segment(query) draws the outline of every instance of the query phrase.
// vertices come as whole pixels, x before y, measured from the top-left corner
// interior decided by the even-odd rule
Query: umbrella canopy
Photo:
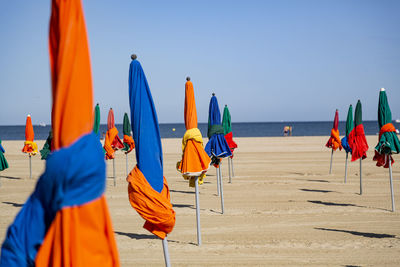
[[[100,110],[98,102],[95,107],[94,114],[94,118],[93,131],[95,134],[99,135],[100,123]]]
[[[115,152],[116,150],[124,148],[124,145],[118,135],[118,131],[115,125],[114,117],[114,113],[112,108],[110,108],[108,115],[107,124],[107,128],[108,128],[105,139],[104,145],[104,149],[106,152],[106,159],[113,159],[115,156]]]
[[[369,147],[368,146],[364,131],[364,128],[362,122],[362,108],[360,100],[358,100],[355,110],[354,121],[354,127],[351,131],[348,138],[348,142],[350,147],[352,151],[352,161],[354,161],[360,158],[364,159],[368,156],[367,155],[366,153]]]
[[[354,128],[353,121],[353,114],[352,105],[350,105],[348,111],[346,123],[346,133],[344,137],[342,138],[341,143],[343,147],[347,153],[352,152],[350,147],[348,143],[348,137],[350,133],[353,129]]]
[[[227,142],[224,136],[224,130],[221,124],[221,119],[220,112],[217,99],[214,93],[211,98],[209,106],[208,129],[208,133],[207,133],[209,140],[206,145],[205,150],[210,157],[217,158],[224,158],[232,155],[231,151]],[[215,161],[213,158],[213,162]]]
[[[53,136],[52,133],[52,129],[51,131],[50,129],[49,134],[43,147],[41,151],[40,149],[41,159],[42,160],[46,160],[51,151],[51,144]]]
[[[394,161],[391,154],[396,154],[400,153],[400,143],[396,133],[396,129],[392,123],[392,117],[390,108],[388,103],[386,91],[383,87],[379,93],[378,114],[378,121],[380,129],[378,143],[375,148],[375,155],[373,160],[377,161],[377,166],[389,167],[389,162],[388,157],[390,157],[393,165]]]
[[[1,139],[0,141],[0,171],[2,171],[8,168],[9,166],[7,161],[3,153],[5,153],[5,151],[2,145],[1,144]]]
[[[129,72],[129,96],[132,124],[132,129],[135,145],[137,165],[127,177],[129,200],[132,206],[146,222],[143,227],[154,234],[163,239],[171,232],[175,224],[175,212],[172,207],[167,181],[163,176],[163,164],[162,149],[158,121],[156,112],[150,90],[147,80],[141,65],[133,54]]]
[[[339,121],[339,114],[337,108],[335,114],[335,115],[333,123],[333,127],[331,131],[331,135],[327,143],[326,142],[326,147],[331,148],[334,150],[338,149],[338,147],[341,151],[342,147],[341,141],[340,139],[338,127]]]
[[[222,124],[224,131],[225,138],[233,154],[233,151],[236,147],[237,149],[237,144],[233,141],[233,137],[231,125],[231,116],[227,105],[225,105],[223,115]]]
[[[135,144],[133,139],[131,135],[131,126],[129,120],[128,114],[126,113],[124,114],[123,123],[123,133],[124,137],[123,138],[124,148],[121,150],[125,151],[126,154],[130,152],[135,148]]]
[[[203,141],[201,133],[198,128],[197,117],[193,84],[188,77],[188,80],[185,85],[185,95],[184,116],[186,131],[182,140],[182,160],[177,164],[177,168],[186,180],[191,176],[189,185],[194,186],[195,177],[200,175],[199,184],[202,184],[204,176],[210,165],[211,160],[203,148]]]
[[[38,149],[37,145],[34,141],[34,132],[32,124],[31,116],[29,115],[28,115],[26,120],[25,135],[25,139],[24,146],[22,150],[22,152],[27,153],[30,155],[36,155],[38,151]]]
[[[92,133],[93,122],[92,97],[93,99],[89,54],[83,13],[80,0],[65,1],[61,0],[53,0],[50,24],[50,55],[52,75],[52,93],[53,99],[52,118],[53,138],[52,147],[53,151],[47,160],[45,172],[38,181],[35,190],[19,212],[14,222],[9,228],[2,247],[0,263],[4,266],[118,266],[119,262],[113,231],[104,194],[105,186],[105,166],[101,146],[96,135]]]

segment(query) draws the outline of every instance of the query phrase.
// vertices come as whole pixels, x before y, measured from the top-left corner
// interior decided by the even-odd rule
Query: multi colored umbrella
[[[177,165],[178,171],[182,173],[183,177],[190,180],[189,185],[195,187],[196,212],[197,224],[197,237],[198,245],[201,245],[200,216],[199,198],[198,185],[203,183],[203,179],[211,163],[211,160],[203,148],[203,141],[201,133],[198,128],[197,115],[193,85],[188,76],[185,86],[185,99],[184,116],[186,131],[182,140],[182,160]]]
[[[136,158],[137,164],[127,177],[129,200],[132,206],[146,222],[143,227],[163,240],[164,255],[167,267],[169,264],[169,256],[166,235],[171,232],[175,224],[175,212],[170,201],[170,195],[167,181],[163,175],[163,162],[161,141],[157,116],[153,101],[148,83],[141,65],[136,59],[136,55],[132,55],[129,72],[129,97],[131,113],[133,138],[135,142]]]
[[[131,135],[131,126],[129,120],[128,114],[126,113],[124,114],[123,123],[123,138],[124,148],[121,150],[125,152],[126,158],[126,174],[127,176],[129,172],[128,169],[128,153],[129,153],[135,148],[135,144],[133,139]]]
[[[391,155],[400,153],[400,142],[397,136],[395,127],[392,123],[392,118],[391,111],[389,106],[385,89],[381,88],[379,96],[378,113],[378,121],[380,129],[379,136],[378,144],[375,148],[375,154],[373,160],[377,162],[378,167],[382,166],[385,168],[389,168],[390,184],[391,188],[392,204],[392,211],[395,210],[393,189],[392,178],[392,165],[394,161]]]
[[[213,92],[210,102],[209,106],[208,129],[208,133],[207,133],[209,140],[206,145],[205,150],[211,158],[212,162],[216,168],[217,174],[217,191],[221,198],[221,205],[222,213],[224,213],[223,187],[222,177],[220,166],[221,159],[227,157],[232,156],[232,153],[226,140],[224,136],[224,130],[221,124],[221,119],[220,112],[217,99]]]
[[[348,140],[349,145],[352,151],[352,162],[360,158],[360,194],[362,194],[362,160],[368,157],[366,153],[369,147],[368,146],[364,131],[364,128],[362,122],[362,108],[360,100],[358,100],[355,110],[354,121],[354,126],[355,126],[349,135]]]
[[[30,175],[29,177],[31,180],[32,176],[32,170],[31,157],[32,155],[36,155],[38,151],[38,147],[36,143],[34,141],[34,132],[32,124],[31,116],[28,114],[26,121],[25,134],[25,139],[24,146],[22,150],[23,153],[25,153],[29,154],[29,165]]]
[[[107,128],[108,128],[105,139],[104,146],[104,150],[106,151],[106,155],[105,156],[106,160],[111,159],[113,160],[113,170],[114,186],[116,186],[115,165],[115,152],[116,150],[124,148],[124,145],[118,135],[118,131],[116,127],[115,126],[114,113],[112,108],[110,108],[108,115],[107,124]]]
[[[348,153],[350,153],[352,152],[350,147],[348,143],[348,137],[350,133],[354,127],[353,122],[353,114],[352,105],[350,105],[348,111],[346,123],[346,130],[345,135],[341,140],[342,147],[343,147],[346,152],[345,171],[345,177],[344,181],[346,184],[347,180],[347,171],[348,157]]]
[[[43,147],[40,151],[41,156],[41,160],[46,160],[48,156],[51,152],[51,144],[53,136],[52,133],[52,129],[51,131],[50,129],[49,134]]]
[[[95,134],[99,135],[100,123],[100,110],[98,102],[95,107],[94,114],[94,118],[93,131]]]
[[[0,142],[0,171],[2,171],[8,168],[9,166],[7,161],[3,153],[5,153],[5,150],[1,144],[1,139]]]
[[[229,181],[231,184],[231,176],[233,176],[234,176],[233,169],[233,159],[232,161],[234,149],[237,148],[237,144],[233,141],[233,137],[231,125],[231,116],[228,108],[226,104],[224,110],[223,115],[222,124],[224,131],[225,138],[231,150],[232,154],[232,156],[228,158]],[[231,174],[231,169],[232,171],[232,175]]]
[[[104,157],[97,136],[92,133],[93,119],[92,101],[93,96],[89,56],[85,25],[80,0],[53,0],[50,24],[50,56],[52,75],[52,94],[53,98],[52,119],[53,136],[52,153],[46,163],[46,169],[38,181],[35,190],[23,206],[8,230],[2,248],[0,261],[2,266],[119,266],[118,254],[104,192],[106,184]]]
[[[332,148],[330,165],[330,169],[329,173],[330,175],[332,170],[332,166],[333,152],[335,151],[339,148],[341,151],[342,147],[341,141],[340,139],[338,127],[339,121],[339,116],[337,108],[336,110],[333,125],[333,127],[331,131],[331,135],[327,143],[326,142],[326,147],[331,148]]]

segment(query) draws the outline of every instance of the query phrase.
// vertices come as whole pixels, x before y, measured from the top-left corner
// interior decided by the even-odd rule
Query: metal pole
[[[29,179],[33,178],[32,177],[32,173],[31,160],[31,156],[29,153]]]
[[[232,158],[228,157],[228,163],[229,177],[229,183],[232,183],[231,176],[231,159]]]
[[[330,166],[329,174],[331,174],[332,170],[332,164],[333,154],[334,150],[332,149],[331,155]]]
[[[124,154],[126,155],[126,175],[127,177],[129,173],[128,170],[128,153]]]
[[[360,158],[360,195],[362,195],[362,158]]]
[[[171,266],[170,261],[169,253],[168,248],[168,244],[167,237],[165,237],[162,241],[164,256],[165,261],[165,265],[166,267],[170,267]]]
[[[389,168],[390,184],[391,194],[392,208],[392,212],[396,211],[395,210],[394,196],[393,187],[392,176],[391,157],[392,156],[388,155],[389,161]]]
[[[232,173],[232,177],[235,177],[234,171],[233,160],[231,157],[231,163]]]
[[[346,152],[346,156],[345,167],[345,174],[344,183],[348,182],[347,181],[347,172],[348,158],[348,152]]]
[[[202,242],[201,238],[201,234],[200,217],[200,210],[199,197],[199,193],[198,176],[196,176],[195,179],[195,194],[196,208],[196,212],[197,230],[197,240],[198,246],[201,246]]]
[[[116,182],[115,169],[115,160],[113,157],[113,174],[114,182],[114,186],[116,186]]]
[[[218,168],[220,167],[216,168],[217,183],[217,196],[221,195],[220,194],[220,188],[219,179],[219,175]]]
[[[221,204],[221,210],[222,212],[220,213],[224,214],[224,202],[223,191],[223,187],[222,176],[220,167],[218,168],[219,172],[219,176],[220,188]]]

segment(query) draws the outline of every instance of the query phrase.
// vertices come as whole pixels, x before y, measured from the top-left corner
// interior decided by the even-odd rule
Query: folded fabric
[[[354,161],[360,158],[364,159],[368,157],[366,153],[369,147],[368,146],[364,131],[364,128],[362,124],[359,124],[350,132],[348,140],[349,145],[352,151],[352,161]]]
[[[126,154],[131,152],[135,147],[135,143],[132,137],[133,136],[126,135],[125,134],[123,138],[124,148],[121,150],[125,151]]]
[[[341,143],[343,148],[346,152],[347,153],[351,153],[352,151],[350,147],[348,142],[348,138],[346,136],[341,139]]]
[[[24,144],[24,148],[23,146],[22,152],[27,153],[30,155],[36,155],[38,152],[38,148],[37,144],[33,141],[25,141]]]
[[[389,123],[382,126],[379,133],[379,141],[375,149],[375,154],[373,160],[378,162],[375,165],[379,167],[382,166],[385,168],[389,168],[389,156],[391,160],[391,164],[393,164],[394,160],[390,154],[396,154],[400,152],[400,143],[398,138],[396,134],[396,129],[392,123]]]
[[[337,129],[332,128],[331,132],[331,136],[326,144],[326,147],[331,148],[335,151],[336,150],[339,148],[340,151],[342,148],[342,146],[339,134],[339,130]]]

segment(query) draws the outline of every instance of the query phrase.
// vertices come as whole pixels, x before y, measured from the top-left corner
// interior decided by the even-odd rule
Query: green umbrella
[[[42,149],[41,151],[40,149],[41,159],[42,160],[46,160],[51,151],[51,142],[53,137],[52,132],[52,130],[50,130],[46,141]]]
[[[231,125],[231,116],[227,105],[225,105],[223,114],[222,125],[224,132],[225,138],[232,153],[233,155],[233,151],[236,147],[237,149],[237,144],[233,141],[233,137]],[[229,183],[231,183],[231,177],[234,176],[233,163],[232,157],[228,157],[228,161],[229,179]],[[232,176],[231,174],[232,171]]]
[[[224,110],[223,115],[222,124],[224,131],[224,135],[228,134],[228,133],[232,132],[231,123],[231,116],[228,108],[226,104]]]
[[[348,138],[350,133],[353,129],[354,128],[353,119],[353,112],[352,105],[350,105],[348,111],[346,123],[346,128],[345,137],[343,137],[341,141],[342,145],[342,146],[346,152],[345,171],[345,177],[344,181],[346,184],[347,176],[347,171],[348,155],[349,151],[351,154],[351,149],[348,142]]]
[[[123,137],[124,148],[121,150],[125,151],[126,159],[126,175],[130,174],[129,173],[128,162],[128,153],[132,151],[134,147],[134,141],[131,135],[131,127],[128,115],[127,113],[124,114],[123,123],[123,131],[124,139]]]
[[[94,111],[94,119],[93,132],[98,135],[99,135],[100,123],[100,110],[98,102],[97,104]]]
[[[375,148],[375,155],[373,159],[375,161],[377,161],[377,166],[382,166],[389,169],[390,184],[392,205],[392,211],[395,211],[394,196],[393,190],[392,171],[391,165],[393,164],[393,160],[391,154],[398,154],[400,151],[400,143],[395,131],[395,128],[392,123],[392,117],[390,109],[387,98],[386,92],[384,88],[382,88],[379,95],[378,114],[378,121],[380,129],[378,145]]]
[[[346,123],[346,136],[348,137],[350,133],[353,129],[354,128],[353,119],[353,114],[352,105],[349,106],[349,107]]]
[[[6,160],[4,155],[3,154],[5,151],[1,145],[1,139],[0,141],[0,171],[2,171],[8,168],[9,166],[7,160]]]

